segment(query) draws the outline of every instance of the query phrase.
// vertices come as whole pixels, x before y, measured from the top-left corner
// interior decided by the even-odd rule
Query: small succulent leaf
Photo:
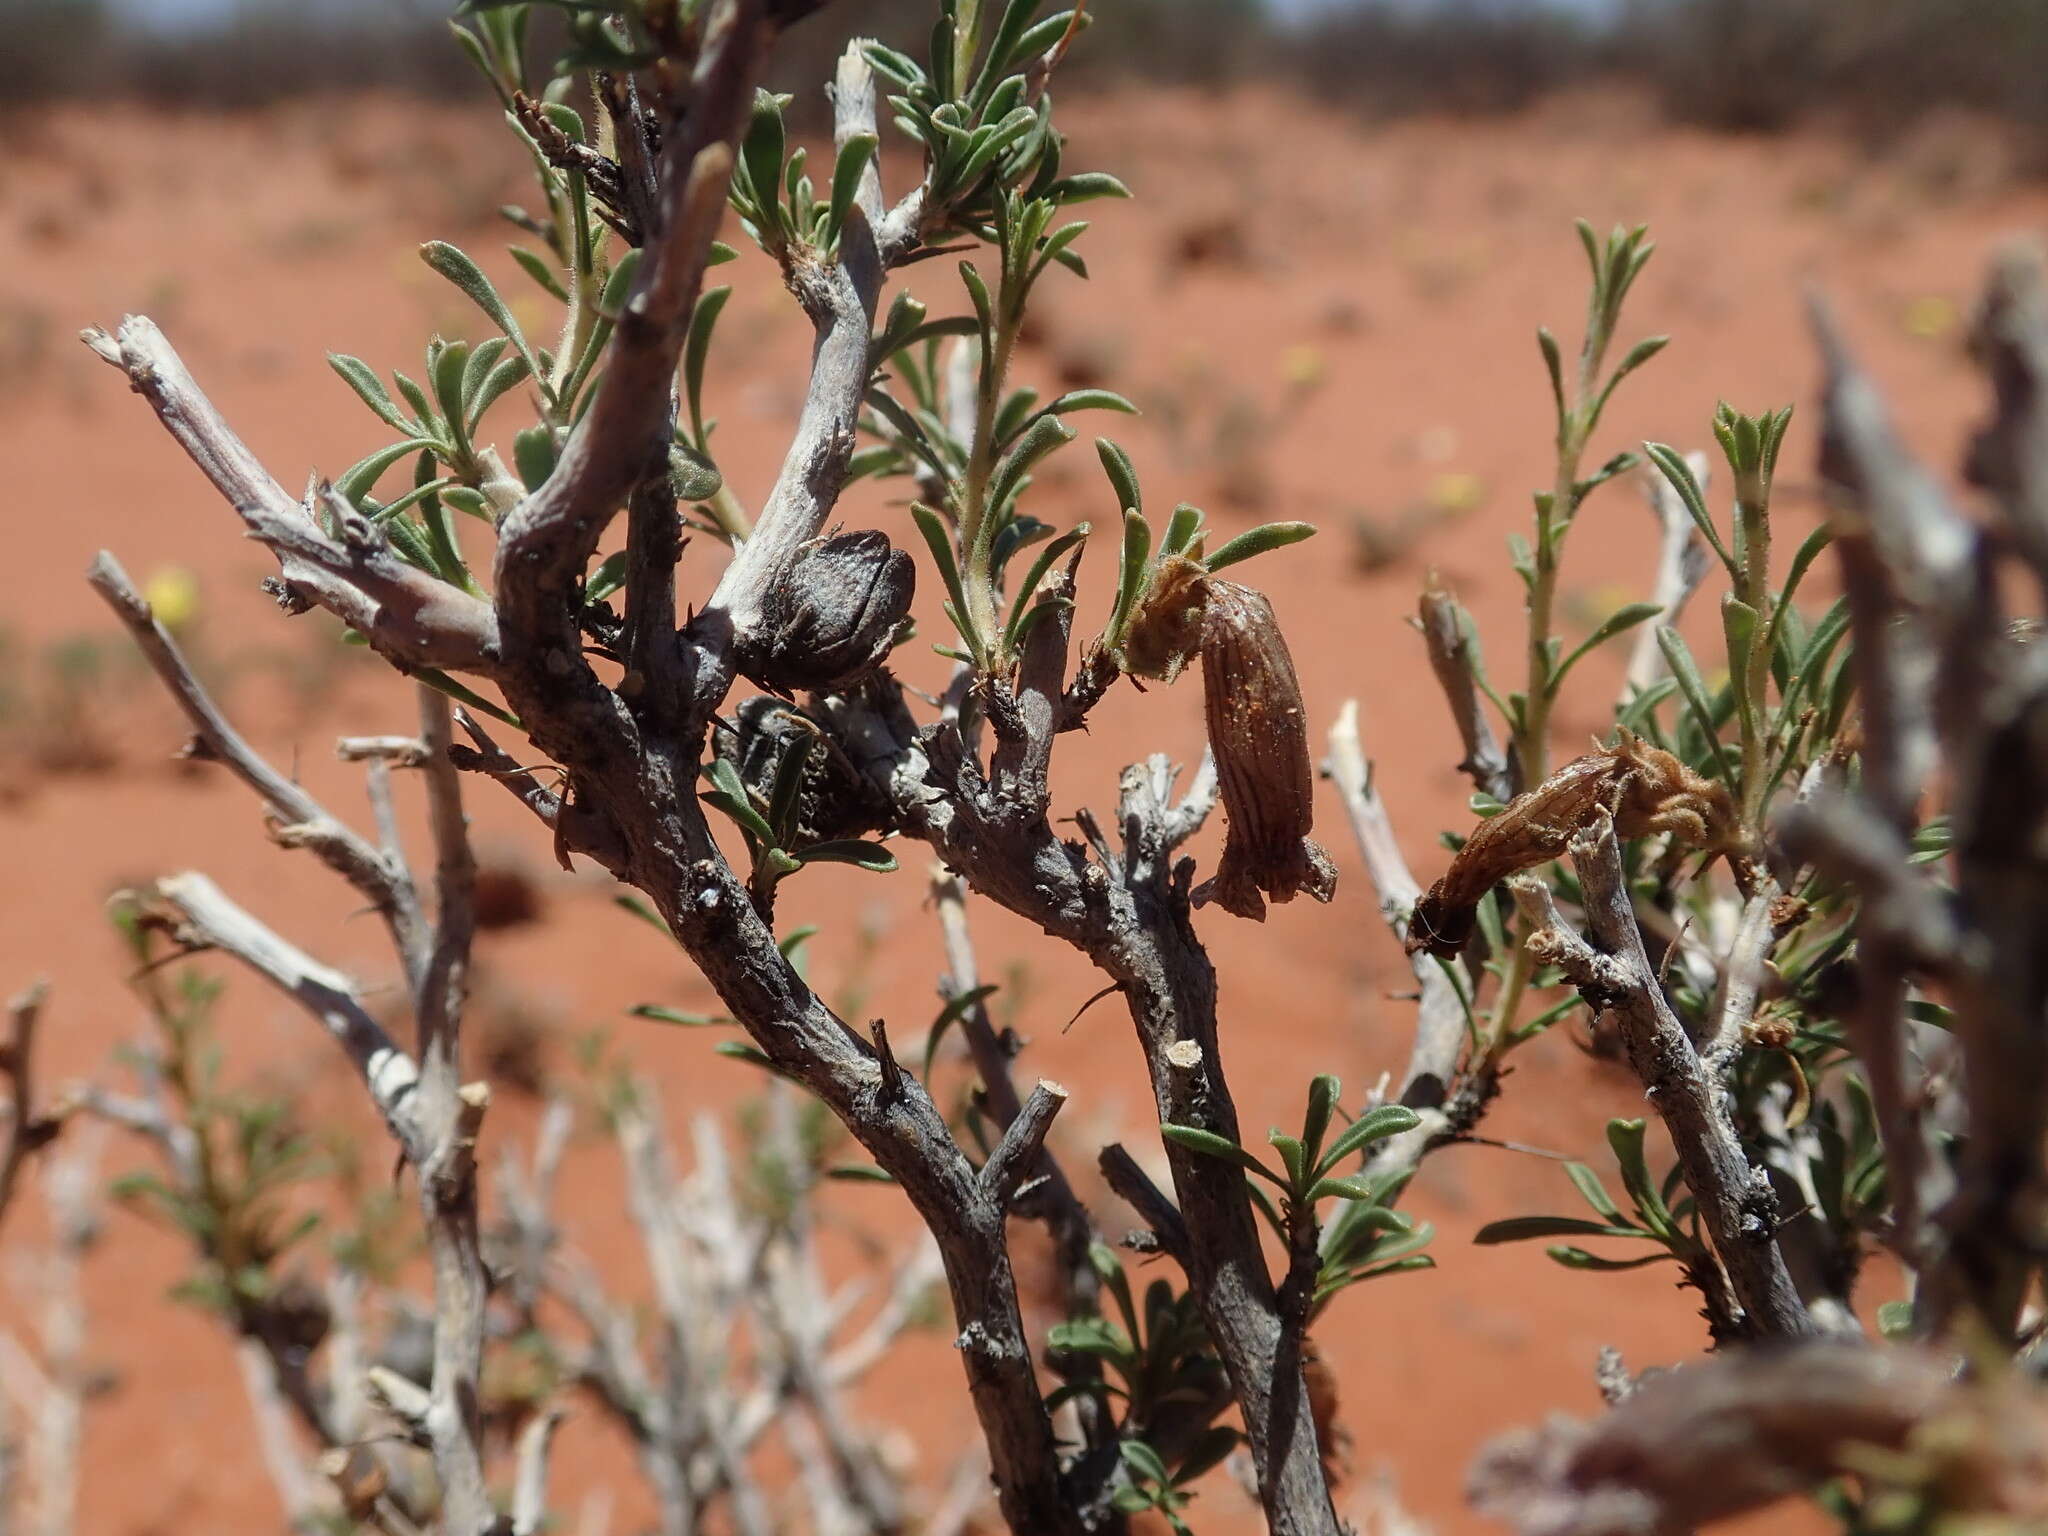
[[[1304,522],[1276,522],[1259,526],[1233,538],[1207,557],[1204,563],[1209,571],[1213,573],[1258,555],[1296,543],[1311,537],[1317,530],[1315,525]]]
[[[882,844],[860,839],[846,839],[814,844],[796,850],[795,856],[802,863],[827,862],[849,864],[875,872],[889,872],[898,868],[898,861],[892,852]]]

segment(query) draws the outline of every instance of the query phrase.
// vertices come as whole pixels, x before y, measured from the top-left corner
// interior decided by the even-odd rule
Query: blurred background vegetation
[[[1096,0],[1097,25],[1074,73],[1128,74],[1195,86],[1274,81],[1364,115],[1511,112],[1559,92],[1617,83],[1647,89],[1675,122],[1757,133],[1826,121],[1880,144],[1931,111],[1961,108],[2003,120],[2032,172],[2048,171],[2048,4],[2041,0],[1380,0],[1328,0],[1305,11],[1301,0]],[[138,97],[165,104],[246,106],[322,90],[365,87],[446,95],[474,89],[444,37],[445,0],[161,0],[0,0],[10,99],[17,108],[63,96]],[[790,80],[817,78],[817,52],[850,24],[895,39],[925,10],[925,0],[840,0],[834,28],[795,30],[776,73]]]

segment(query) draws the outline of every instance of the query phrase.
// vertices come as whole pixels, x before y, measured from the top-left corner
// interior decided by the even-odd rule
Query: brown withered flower
[[[1727,788],[1696,773],[1670,754],[1622,728],[1616,743],[1571,761],[1475,829],[1446,872],[1416,906],[1407,941],[1408,952],[1425,951],[1446,959],[1456,956],[1471,936],[1479,903],[1501,880],[1564,854],[1574,836],[1605,810],[1623,840],[1667,832],[1683,843],[1710,852],[1741,852],[1747,844]]]
[[[1170,680],[1198,653],[1202,663],[1207,731],[1227,820],[1226,846],[1215,876],[1193,891],[1196,906],[1212,901],[1236,915],[1263,922],[1266,898],[1284,903],[1303,891],[1325,903],[1335,894],[1336,871],[1325,853],[1311,838],[1313,784],[1302,695],[1293,661],[1268,599],[1254,589],[1210,576],[1198,562],[1174,555],[1161,563],[1125,637],[1122,658],[1126,671]]]

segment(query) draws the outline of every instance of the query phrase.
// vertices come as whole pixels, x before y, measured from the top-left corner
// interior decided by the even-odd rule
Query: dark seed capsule
[[[880,663],[891,647],[914,594],[915,564],[878,530],[864,530],[816,540],[801,549],[765,601],[765,654],[750,673],[765,685],[785,692],[828,691],[848,685]]]

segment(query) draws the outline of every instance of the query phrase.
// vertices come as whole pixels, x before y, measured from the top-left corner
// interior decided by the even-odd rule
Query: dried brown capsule
[[[1613,817],[1617,834],[1626,840],[1663,832],[1704,851],[1735,852],[1745,845],[1732,799],[1725,787],[1696,773],[1671,754],[1622,729],[1615,744],[1571,761],[1476,828],[1449,868],[1416,906],[1407,943],[1409,953],[1425,950],[1444,959],[1456,956],[1470,937],[1479,903],[1497,883],[1520,871],[1562,856],[1575,835],[1604,810]]]
[[[1197,906],[1212,900],[1231,913],[1262,922],[1266,910],[1261,894],[1284,903],[1303,891],[1325,903],[1335,894],[1336,872],[1325,852],[1311,839],[1313,784],[1302,695],[1295,667],[1270,604],[1263,594],[1232,582],[1205,577],[1201,645],[1207,729],[1228,822],[1226,846],[1216,875],[1193,893]]]
[[[886,658],[911,604],[915,582],[915,564],[878,530],[864,530],[817,539],[800,548],[782,579],[770,589],[764,607],[767,652],[752,673],[765,685],[784,692],[831,691],[854,682]]]

